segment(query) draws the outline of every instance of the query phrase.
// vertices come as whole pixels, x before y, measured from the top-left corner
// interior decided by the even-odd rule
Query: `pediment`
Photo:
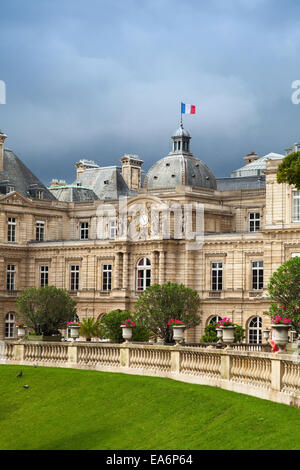
[[[8,194],[3,197],[0,201],[1,202],[12,205],[25,206],[32,206],[33,204],[31,200],[23,196],[19,193],[16,191],[13,192]]]

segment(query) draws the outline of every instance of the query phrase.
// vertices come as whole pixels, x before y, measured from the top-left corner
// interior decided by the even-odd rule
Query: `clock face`
[[[146,226],[148,223],[148,216],[144,214],[145,215],[141,215],[139,221],[140,219],[140,223],[142,226]]]

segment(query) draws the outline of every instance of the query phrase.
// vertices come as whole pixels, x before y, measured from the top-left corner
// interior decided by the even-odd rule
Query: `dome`
[[[175,137],[190,137],[190,135],[188,131],[184,129],[182,125],[175,131],[176,132],[172,135]]]
[[[154,164],[147,174],[144,185],[147,188],[165,188],[183,185],[191,186],[210,189],[216,189],[216,180],[214,175],[204,162],[191,155],[184,155],[170,154]]]

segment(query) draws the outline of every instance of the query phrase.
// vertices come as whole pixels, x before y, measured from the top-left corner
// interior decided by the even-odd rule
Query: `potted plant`
[[[94,317],[90,317],[86,319],[84,319],[79,323],[80,327],[79,334],[84,337],[85,337],[87,342],[91,342],[92,338],[101,336],[100,335],[100,324],[98,320],[97,321]]]
[[[234,335],[236,327],[231,321],[230,318],[223,317],[225,318],[222,319],[218,322],[216,324],[217,332],[219,328],[220,329],[222,330],[222,341],[226,344],[228,345],[233,343],[234,341]]]
[[[278,315],[272,317],[271,323],[272,333],[272,338],[274,341],[276,345],[278,345],[280,352],[284,351],[289,340],[288,336],[289,330],[291,327],[291,319],[287,317],[283,317]]]
[[[168,326],[170,326],[173,330],[173,338],[175,341],[177,346],[180,342],[183,341],[185,328],[186,328],[184,323],[182,321],[174,319],[170,319],[168,322]]]
[[[68,322],[67,323],[67,328],[71,329],[70,330],[70,334],[71,338],[75,341],[79,336],[80,323],[76,321],[70,321]]]
[[[136,325],[129,317],[127,320],[123,320],[121,323],[122,333],[122,337],[124,338],[125,342],[128,342],[132,337],[132,328],[136,326]]]
[[[17,333],[18,337],[23,338],[24,338],[26,333],[25,329],[26,331],[26,326],[24,322],[22,321],[20,321],[15,324],[15,325],[17,328]]]

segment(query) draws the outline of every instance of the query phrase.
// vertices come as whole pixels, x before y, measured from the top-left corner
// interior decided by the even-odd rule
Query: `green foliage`
[[[133,334],[132,337],[132,341],[139,341],[143,342],[149,341],[149,333],[147,329],[136,319],[133,313],[129,311],[125,311],[115,310],[103,316],[100,321],[99,324],[101,332],[101,337],[111,339],[111,341],[118,343],[122,343],[124,340],[122,336],[121,322],[130,318],[137,324],[132,330]]]
[[[264,313],[272,317],[275,315],[284,316],[291,319],[291,325],[294,327],[298,334],[300,334],[300,259],[298,256],[287,261],[274,272],[270,280],[268,287],[268,291],[272,302],[269,311]]]
[[[217,342],[218,340],[216,329],[216,323],[214,322],[212,323],[210,323],[206,326],[204,331],[205,331],[204,335],[201,337],[200,342],[211,343]]]
[[[205,334],[201,337],[200,342],[205,342],[210,343],[219,341],[218,340],[216,329],[216,323],[209,323],[205,328]],[[244,328],[240,325],[234,324],[236,326],[234,334],[234,343],[238,343],[242,342],[245,337],[244,332],[245,334],[245,332]]]
[[[36,288],[35,287],[24,290],[19,295],[16,302],[17,306],[17,312],[25,321],[28,327],[33,329],[37,335],[43,334],[49,336],[58,333],[58,330],[66,327],[67,321],[73,320],[76,314],[76,303],[70,296],[67,291],[50,286]]]
[[[300,152],[295,152],[286,156],[278,167],[277,172],[277,183],[287,183],[291,185],[295,185],[298,191],[300,188]]]
[[[149,287],[140,295],[135,306],[135,311],[136,317],[145,328],[149,330],[152,334],[163,338],[166,343],[172,342],[172,328],[168,326],[168,322],[171,318],[183,321],[187,328],[194,327],[200,323],[200,305],[201,301],[197,291],[188,288],[181,284],[181,285],[168,282],[167,284],[161,285],[157,284]]]
[[[101,336],[101,331],[100,322],[95,319],[96,318],[90,317],[90,318],[84,319],[80,321],[80,324],[79,335],[84,337],[88,340],[86,341],[91,341],[91,338]]]

